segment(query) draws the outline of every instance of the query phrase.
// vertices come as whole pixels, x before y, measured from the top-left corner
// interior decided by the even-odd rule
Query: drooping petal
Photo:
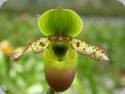
[[[72,37],[71,44],[74,49],[75,49],[80,53],[87,55],[97,60],[103,60],[101,61],[105,60],[103,61],[109,61],[109,59],[107,55],[105,50],[102,48],[95,45],[91,45],[86,43],[86,42],[79,39],[73,38]]]
[[[32,42],[28,45],[26,47],[17,49],[13,52],[12,51],[11,56],[12,60],[19,60],[23,54],[27,52],[32,51],[36,53],[42,52],[44,50],[49,46],[50,42],[48,38],[40,38],[40,39]]]

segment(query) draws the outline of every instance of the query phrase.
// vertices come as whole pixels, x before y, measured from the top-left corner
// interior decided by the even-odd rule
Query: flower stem
[[[47,94],[55,94],[55,90],[50,87],[47,92]]]

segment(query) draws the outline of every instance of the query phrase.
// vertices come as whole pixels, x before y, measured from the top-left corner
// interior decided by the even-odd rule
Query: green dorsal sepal
[[[72,10],[68,9],[52,9],[50,10],[49,10],[45,12],[39,17],[38,22],[38,26],[40,30],[45,36],[60,35],[72,36],[73,37],[77,36],[81,31],[83,27],[83,23],[80,17],[77,13]]]

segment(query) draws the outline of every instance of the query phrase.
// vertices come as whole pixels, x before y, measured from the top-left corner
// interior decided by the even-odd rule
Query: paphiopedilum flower
[[[69,88],[75,76],[78,53],[80,53],[84,55],[87,55],[97,60],[106,61],[110,60],[106,54],[105,50],[95,45],[91,45],[80,39],[76,38],[79,34],[83,28],[84,24],[83,22],[77,13],[69,9],[52,9],[47,11],[40,16],[38,20],[38,26],[40,30],[45,36],[37,40],[32,42],[25,47],[17,50],[11,54],[12,59],[17,60],[25,53],[31,51],[36,52],[34,53],[39,53],[43,52],[44,65],[45,72],[45,76],[48,83],[50,87],[54,89],[56,91],[63,91]]]

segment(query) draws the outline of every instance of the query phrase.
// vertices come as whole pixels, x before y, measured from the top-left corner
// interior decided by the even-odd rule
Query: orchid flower
[[[109,59],[104,49],[95,45],[92,45],[87,43],[83,40],[76,38],[80,33],[84,26],[84,23],[78,14],[72,10],[68,9],[52,9],[47,11],[40,16],[38,20],[38,26],[40,30],[45,37],[43,37],[37,40],[32,42],[25,47],[14,51],[11,55],[12,59],[15,60],[19,60],[23,54],[28,53],[26,52],[32,51],[36,53],[42,53],[43,51],[44,67],[45,73],[45,77],[50,87],[57,92],[65,91],[65,90],[69,88],[72,83],[72,82],[74,79],[76,71],[76,67],[78,55],[78,53],[80,53],[84,55],[86,55],[96,60],[103,61],[109,61]]]

